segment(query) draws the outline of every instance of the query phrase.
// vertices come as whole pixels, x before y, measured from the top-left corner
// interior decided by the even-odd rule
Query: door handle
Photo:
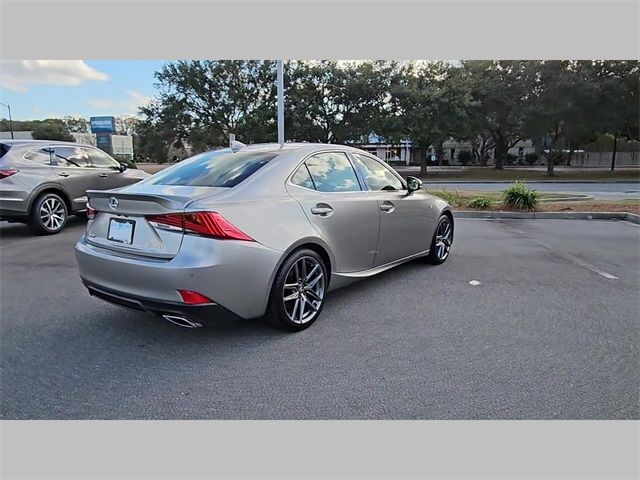
[[[382,203],[379,208],[383,211],[386,212],[391,213],[395,208],[394,204],[388,201],[386,201]]]
[[[58,174],[59,176],[64,177],[69,177],[69,174],[65,172],[62,172]]]
[[[311,213],[315,215],[323,216],[327,216],[333,213],[333,208],[328,205],[319,205],[311,208]]]
[[[102,173],[98,175],[100,176],[98,177],[103,178],[108,178],[108,174],[104,173]]]

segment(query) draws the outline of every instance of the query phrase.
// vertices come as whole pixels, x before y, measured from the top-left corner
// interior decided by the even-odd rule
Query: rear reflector
[[[13,175],[19,172],[18,170],[2,169],[0,169],[0,179],[3,179]]]
[[[193,233],[205,236],[221,239],[228,239],[250,241],[254,240],[228,221],[220,214],[216,212],[190,212],[188,213],[181,213],[158,215],[146,216],[147,220],[160,226],[175,227],[181,228],[186,233]]]
[[[183,303],[191,305],[208,304],[215,303],[211,299],[197,292],[192,291],[188,290],[177,290],[180,295],[182,299]]]

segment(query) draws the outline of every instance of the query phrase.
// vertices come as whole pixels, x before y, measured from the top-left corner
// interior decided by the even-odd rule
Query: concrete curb
[[[625,220],[633,223],[640,224],[640,215],[626,212],[520,212],[498,211],[466,211],[454,211],[454,218],[471,218],[494,219],[571,219],[592,220],[596,219],[601,220]]]

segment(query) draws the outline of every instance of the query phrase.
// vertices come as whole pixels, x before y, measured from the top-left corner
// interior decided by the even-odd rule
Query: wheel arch
[[[272,286],[278,271],[287,258],[296,251],[301,249],[308,248],[319,254],[325,264],[327,271],[328,278],[327,285],[328,286],[330,282],[335,261],[333,254],[327,244],[319,238],[309,237],[300,240],[291,245],[288,249],[284,251],[271,275],[270,282],[270,286]]]
[[[51,193],[55,194],[61,197],[65,203],[68,211],[68,215],[72,215],[73,211],[71,201],[68,196],[60,186],[53,185],[49,184],[41,187],[39,189],[35,190],[31,197],[29,204],[28,211],[28,215],[31,215],[33,206],[37,198],[44,194]]]

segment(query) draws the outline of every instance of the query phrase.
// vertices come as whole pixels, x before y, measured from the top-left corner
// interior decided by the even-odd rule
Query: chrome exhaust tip
[[[163,314],[162,317],[169,322],[175,325],[185,328],[198,328],[203,326],[202,324],[194,321],[186,317],[170,314]]]

